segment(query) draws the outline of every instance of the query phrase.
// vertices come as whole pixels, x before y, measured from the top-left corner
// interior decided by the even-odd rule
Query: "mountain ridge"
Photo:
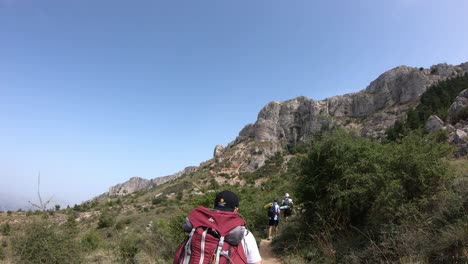
[[[296,144],[304,140],[311,134],[318,131],[327,126],[339,126],[358,131],[362,136],[378,138],[384,135],[385,131],[397,121],[402,119],[410,109],[419,103],[419,97],[432,85],[447,78],[461,75],[468,72],[468,62],[457,65],[451,65],[444,63],[437,64],[427,68],[401,65],[382,73],[365,88],[357,92],[329,97],[319,101],[303,96],[298,97],[284,101],[273,101],[265,105],[259,112],[255,122],[245,125],[240,131],[237,137],[225,147],[221,145],[215,145],[213,157],[197,166],[188,167],[181,171],[174,174],[148,180],[140,178],[132,178],[126,182],[110,187],[107,195],[122,195],[153,187],[179,177],[196,171],[201,167],[208,169],[213,175],[237,175],[243,172],[251,172],[263,166],[266,160],[288,144]],[[221,183],[225,177],[217,177],[217,181]]]

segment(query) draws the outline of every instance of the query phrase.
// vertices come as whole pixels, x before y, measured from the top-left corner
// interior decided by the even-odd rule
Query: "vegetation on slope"
[[[466,167],[462,173],[457,173],[450,164],[450,147],[445,144],[431,141],[415,133],[406,136],[398,143],[393,142],[386,144],[339,131],[332,131],[315,137],[307,157],[303,159],[300,173],[297,178],[296,197],[303,205],[303,213],[282,233],[284,238],[274,241],[278,250],[293,250],[297,264],[297,255],[302,256],[301,260],[318,263],[411,263],[421,261],[425,263],[463,263],[468,256],[468,189],[459,187],[468,185],[468,177]],[[291,243],[297,246],[291,248]]]
[[[23,263],[41,263],[28,256],[41,254],[49,261],[72,256],[76,263],[170,263],[176,248],[185,236],[180,227],[183,218],[197,205],[212,207],[215,193],[226,188],[232,190],[240,196],[240,212],[258,240],[266,237],[267,218],[262,205],[287,192],[291,193],[296,203],[295,212],[289,223],[281,223],[279,236],[274,239],[275,250],[286,263],[382,263],[409,263],[419,261],[426,263],[463,263],[468,253],[468,170],[466,160],[451,161],[449,146],[429,139],[417,133],[412,133],[397,142],[384,143],[359,137],[339,130],[317,134],[306,144],[288,147],[292,151],[275,155],[263,168],[240,176],[246,180],[246,185],[221,186],[209,180],[210,175],[202,171],[188,177],[170,182],[149,191],[144,191],[121,197],[109,197],[45,215],[18,212],[8,215],[4,213],[0,216],[0,225],[2,232],[0,257]],[[40,243],[46,243],[50,254],[46,256]]]
[[[395,140],[407,134],[409,131],[423,128],[428,119],[432,115],[438,115],[442,120],[447,121],[448,111],[449,108],[461,91],[468,88],[468,75],[466,72],[465,74],[442,81],[428,88],[428,89],[421,97],[420,102],[415,109],[409,111],[405,120],[396,122],[394,126],[387,130],[387,139],[391,140]],[[456,119],[455,122],[459,120],[468,117],[468,109],[464,109]]]

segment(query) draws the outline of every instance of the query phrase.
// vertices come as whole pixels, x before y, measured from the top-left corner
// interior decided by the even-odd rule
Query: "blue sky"
[[[458,64],[468,60],[468,1],[463,0],[321,1],[281,1],[277,0],[241,1],[200,0],[194,1],[144,1],[86,0],[74,1],[0,0],[0,193],[26,200],[35,200],[37,188],[37,174],[41,172],[41,192],[44,197],[55,196],[55,203],[74,204],[103,193],[112,185],[123,182],[134,176],[149,178],[168,175],[211,158],[216,144],[227,145],[246,124],[255,122],[259,110],[269,102],[303,96],[318,100],[363,89],[380,74],[399,65],[426,67],[438,63]]]

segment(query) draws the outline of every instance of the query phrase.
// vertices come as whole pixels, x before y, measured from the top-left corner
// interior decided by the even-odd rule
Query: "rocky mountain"
[[[359,92],[332,97],[317,101],[303,96],[282,102],[278,101],[271,102],[261,109],[255,123],[246,125],[239,133],[238,137],[226,146],[217,145],[214,150],[213,158],[204,162],[198,167],[189,167],[176,174],[157,178],[150,180],[135,177],[124,183],[111,187],[108,195],[123,195],[142,189],[146,189],[201,169],[210,171],[219,183],[228,180],[222,175],[233,175],[229,180],[234,182],[242,180],[235,178],[239,173],[253,171],[263,166],[266,160],[289,144],[295,144],[304,140],[313,133],[319,131],[324,127],[340,126],[357,131],[363,136],[376,138],[384,135],[385,131],[397,121],[402,119],[410,109],[414,108],[419,102],[420,96],[432,85],[447,78],[463,74],[468,72],[468,62],[459,65],[437,64],[428,69],[404,66],[399,66],[380,75],[365,88]],[[449,131],[453,142],[465,138],[464,132],[468,133],[468,128],[462,124],[452,128],[438,121],[435,116],[427,126]],[[449,110],[455,114],[457,110],[462,109],[468,100],[465,91]]]
[[[171,175],[159,177],[152,179],[146,179],[138,177],[133,177],[124,183],[118,184],[109,188],[109,192],[103,195],[109,195],[113,196],[118,195],[124,195],[129,194],[135,192],[139,190],[149,189],[166,182],[180,177],[187,174],[191,173],[197,170],[199,168],[196,166],[187,167],[183,170]]]
[[[383,73],[366,88],[360,92],[336,96],[318,101],[305,97],[300,97],[282,102],[277,101],[267,104],[259,113],[255,123],[246,125],[240,132],[238,137],[226,147],[216,146],[213,159],[206,162],[205,166],[211,166],[213,174],[236,174],[247,171],[252,171],[264,165],[265,161],[288,144],[294,144],[303,140],[313,133],[325,126],[340,126],[355,130],[364,136],[373,137],[379,137],[398,120],[405,116],[406,112],[419,103],[419,97],[432,85],[442,80],[468,72],[468,62],[459,65],[437,64],[428,69],[404,66],[400,66]]]

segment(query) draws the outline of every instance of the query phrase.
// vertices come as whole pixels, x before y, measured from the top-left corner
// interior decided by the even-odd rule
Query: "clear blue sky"
[[[123,182],[134,176],[149,178],[168,175],[211,158],[215,145],[230,143],[245,125],[254,122],[260,109],[270,101],[290,99],[302,95],[318,100],[363,89],[381,73],[399,65],[426,67],[438,63],[458,64],[468,60],[468,1],[464,0],[319,1],[301,0],[172,1],[60,0],[0,0],[0,192],[35,200],[37,173],[41,172],[41,192],[45,198],[55,194],[56,202],[74,204],[103,193],[112,185]]]

